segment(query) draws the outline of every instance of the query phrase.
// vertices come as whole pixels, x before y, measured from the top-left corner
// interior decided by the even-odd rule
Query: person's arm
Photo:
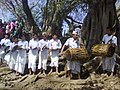
[[[62,47],[61,52],[60,50],[60,55],[62,55],[64,50],[69,44],[69,38]]]
[[[103,36],[102,40],[102,44],[105,44],[105,36]]]
[[[60,39],[58,42],[58,49],[61,49],[62,45]]]
[[[113,36],[115,37],[113,38],[111,43],[113,47],[116,47],[117,45],[117,37]]]
[[[64,48],[65,50],[66,45],[64,44],[60,52],[60,55],[64,54],[63,53]]]

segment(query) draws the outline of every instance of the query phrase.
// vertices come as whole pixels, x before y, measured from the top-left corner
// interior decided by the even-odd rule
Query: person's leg
[[[80,77],[80,73],[78,71],[77,75],[78,73],[78,79],[82,78]]]
[[[42,72],[42,55],[40,51],[39,53],[39,61],[38,65],[39,73],[40,75]]]
[[[42,65],[43,70],[43,74],[46,75],[45,71],[47,70],[47,59],[45,60],[43,60]]]
[[[68,79],[71,79],[71,74],[72,74],[70,69],[69,71],[68,69],[67,74]]]
[[[51,67],[51,69],[49,73],[50,75],[53,71],[53,67]]]
[[[56,67],[56,73],[60,73],[58,71],[58,67]]]
[[[32,75],[32,71],[30,67],[29,70],[29,75]]]

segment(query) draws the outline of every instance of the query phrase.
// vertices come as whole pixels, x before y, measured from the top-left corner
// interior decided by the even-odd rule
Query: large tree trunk
[[[28,0],[22,0],[23,8],[24,11],[27,17],[27,20],[30,27],[32,28],[33,25],[33,33],[37,33],[40,32],[38,25],[35,23],[37,22],[35,22],[30,9],[28,5]]]
[[[88,3],[88,13],[84,21],[83,28],[83,36],[82,36],[85,40],[86,38],[86,44],[87,42],[86,46],[89,52],[90,52],[91,48],[94,44],[101,43],[102,38],[103,36],[106,32],[106,27],[111,26],[113,26],[116,20],[117,21],[118,21],[117,18],[115,6],[115,1],[113,0],[94,0],[96,1],[92,1]],[[120,35],[120,31],[118,30],[116,30],[117,34]],[[120,41],[118,38],[118,45]],[[116,28],[118,29],[116,25],[115,30]]]

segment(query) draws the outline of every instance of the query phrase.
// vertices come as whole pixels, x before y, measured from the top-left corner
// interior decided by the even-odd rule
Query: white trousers
[[[80,73],[80,62],[78,61],[68,61],[67,59],[67,70],[71,70],[73,74],[74,73],[76,74],[79,73]]]
[[[59,54],[59,50],[54,50],[56,51],[51,51],[50,53],[51,61],[50,66],[53,67],[58,67]]]
[[[28,58],[28,67],[30,70],[31,68],[34,73],[36,70],[36,62],[38,54],[38,50],[32,50],[32,53],[29,53]]]
[[[47,70],[47,62],[48,54],[48,50],[46,49],[47,50],[40,51],[39,54],[39,58],[38,69],[42,69],[41,68],[45,70]]]
[[[114,72],[115,64],[116,58],[115,54],[111,57],[106,57],[104,58],[102,68],[103,66],[103,71],[105,71],[105,70],[110,72]]]

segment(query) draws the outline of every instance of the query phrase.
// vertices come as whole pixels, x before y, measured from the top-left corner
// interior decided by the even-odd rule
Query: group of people
[[[9,35],[10,33],[10,37],[15,36],[16,35],[21,36],[23,27],[24,27],[24,23],[22,19],[18,22],[17,20],[14,20],[7,22],[5,20],[3,24],[2,19],[0,19],[0,41],[4,36],[4,35],[8,33]]]
[[[28,66],[29,74],[35,74],[36,72],[36,65],[37,67],[36,61],[38,57],[39,60],[37,69],[39,69],[39,73],[44,73],[42,74],[46,75],[47,66],[47,62],[48,56],[50,53],[51,63],[48,65],[52,68],[51,69],[49,73],[50,75],[53,71],[53,67],[55,67],[56,72],[58,73],[58,71],[59,63],[58,65],[59,59],[59,55],[62,55],[65,48],[65,47],[70,48],[81,48],[81,43],[79,39],[79,35],[77,31],[74,30],[72,34],[72,37],[68,38],[62,47],[62,45],[60,39],[58,39],[56,34],[54,34],[52,35],[52,39],[49,40],[47,37],[47,33],[45,32],[42,33],[42,39],[39,40],[38,35],[34,33],[30,41],[28,41],[26,40],[26,36],[24,33],[19,40],[17,36],[14,36],[10,41],[9,36],[9,34],[5,34],[5,36],[0,42],[0,59],[2,60],[6,60],[7,64],[11,70],[15,71],[16,73],[16,75],[20,75],[26,73],[24,72],[27,59],[28,59]],[[73,61],[67,60],[67,64],[66,62],[68,72],[67,75],[70,79],[72,74],[72,73],[77,74],[79,79],[81,78],[80,75],[81,68],[80,64],[81,65],[79,61]],[[116,57],[114,55],[111,57],[104,57],[103,64],[102,63],[103,71],[105,72],[109,72],[113,73],[114,71]],[[107,27],[107,31],[108,31],[106,35],[104,35],[102,40],[103,42],[103,44],[110,44],[114,47],[118,46],[117,45],[117,37],[113,35],[114,31],[111,28]],[[27,54],[28,52],[28,56],[27,58]]]
[[[50,40],[47,39],[47,35],[46,32],[43,32],[42,34],[43,38],[39,40],[37,34],[33,34],[33,35],[32,39],[28,42],[27,40],[26,42],[26,38],[24,34],[23,34],[19,40],[17,36],[15,36],[12,38],[12,42],[9,38],[9,35],[7,34],[6,33],[5,38],[2,39],[0,43],[1,46],[0,51],[1,49],[0,53],[0,57],[2,61],[5,60],[6,60],[6,61],[8,65],[11,70],[16,71],[16,75],[24,74],[25,67],[26,63],[27,55],[27,50],[28,52],[28,64],[29,74],[35,74],[36,70],[36,62],[38,55],[39,57],[38,69],[40,69],[40,72],[43,70],[44,75],[47,68],[48,51],[49,49],[50,51],[51,60],[50,67],[51,65],[51,69],[50,73],[52,73],[53,70],[52,67],[56,67],[56,72],[58,72],[58,68],[59,52],[60,48],[61,50],[62,45],[60,40],[58,38],[57,40],[57,35],[55,34],[52,35],[52,39]]]

